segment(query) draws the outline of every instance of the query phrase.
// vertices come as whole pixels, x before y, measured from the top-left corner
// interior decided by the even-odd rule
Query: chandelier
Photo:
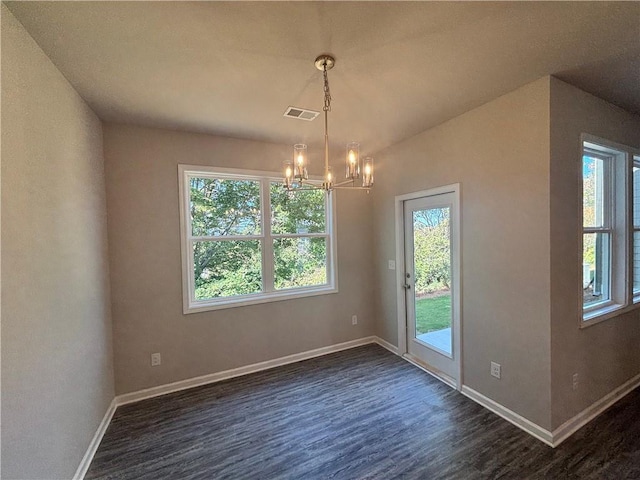
[[[296,144],[293,148],[293,159],[284,163],[284,187],[289,191],[315,189],[321,189],[329,192],[337,188],[352,188],[369,190],[373,185],[373,157],[366,157],[360,162],[359,143],[355,142],[348,143],[346,147],[346,180],[336,182],[329,160],[328,113],[331,109],[331,97],[327,72],[335,66],[335,59],[329,55],[321,55],[316,58],[315,67],[323,72],[324,103],[323,107],[324,117],[324,177],[322,181],[309,179],[308,170],[309,164],[307,156],[307,144]],[[361,178],[361,183],[356,181]]]

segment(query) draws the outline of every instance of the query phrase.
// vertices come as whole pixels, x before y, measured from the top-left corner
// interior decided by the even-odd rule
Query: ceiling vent
[[[295,107],[289,106],[284,113],[284,117],[300,119],[300,120],[311,121],[315,119],[321,112]]]

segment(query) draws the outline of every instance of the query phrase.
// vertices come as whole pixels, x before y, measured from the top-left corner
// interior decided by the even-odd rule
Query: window
[[[332,204],[330,195],[320,189],[287,193],[279,179],[257,172],[179,165],[181,207],[184,312],[186,313],[336,292]]]
[[[594,305],[602,305],[611,301],[611,239],[616,223],[613,216],[612,192],[614,187],[613,182],[613,157],[591,147],[585,146],[583,154],[583,285],[584,289],[583,306],[588,308]]]
[[[640,300],[640,158],[636,157],[630,163],[631,152],[630,148],[584,135],[583,140],[582,160],[583,196],[583,254],[582,271],[583,323],[588,324],[609,318],[620,313],[621,309],[629,307]]]
[[[633,277],[633,289],[634,301],[640,301],[640,155],[634,155],[632,170],[633,206],[633,257],[632,261]]]

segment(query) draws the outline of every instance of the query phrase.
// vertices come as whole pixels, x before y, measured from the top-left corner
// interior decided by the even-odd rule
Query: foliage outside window
[[[314,190],[288,193],[278,180],[253,172],[181,165],[179,169],[181,197],[184,303],[184,313],[335,292],[335,275],[332,219],[330,198],[324,191]]]
[[[432,294],[436,292],[449,291],[451,282],[450,235],[450,219],[449,208],[431,208],[414,212],[414,257],[415,287],[416,295]]]
[[[583,142],[582,160],[583,238],[582,280],[583,320],[586,324],[610,318],[640,299],[640,172],[640,158],[630,163],[631,149],[584,135],[589,139]]]

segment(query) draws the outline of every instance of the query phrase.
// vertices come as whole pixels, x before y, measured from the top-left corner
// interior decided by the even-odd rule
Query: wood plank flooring
[[[373,344],[254,374],[119,407],[85,478],[101,479],[457,479],[640,479],[640,392],[633,392],[561,445],[553,450],[400,358]]]

